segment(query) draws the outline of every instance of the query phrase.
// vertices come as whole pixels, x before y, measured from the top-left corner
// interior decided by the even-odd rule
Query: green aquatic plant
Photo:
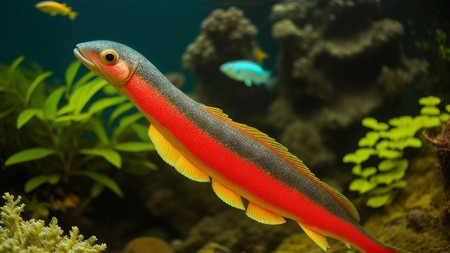
[[[442,59],[448,61],[450,61],[450,46],[448,40],[448,34],[443,31],[439,29],[437,29],[435,35],[435,41],[437,42],[438,50],[438,56]]]
[[[28,135],[30,141],[26,145],[17,147],[5,146],[1,150],[19,149],[7,158],[4,164],[5,167],[18,170],[26,163],[32,163],[31,176],[24,184],[24,192],[30,192],[44,185],[75,185],[79,182],[78,178],[88,178],[91,182],[89,197],[97,197],[105,187],[119,196],[123,196],[123,192],[116,181],[111,176],[111,168],[121,169],[126,167],[127,171],[139,173],[144,169],[155,169],[156,165],[148,161],[145,151],[155,151],[154,146],[147,138],[147,127],[140,123],[143,115],[132,110],[133,105],[109,86],[106,81],[97,77],[90,71],[77,79],[80,63],[76,61],[70,64],[67,69],[65,75],[64,86],[51,85],[46,82],[52,74],[51,72],[41,72],[31,78],[24,78],[24,70],[19,68],[24,58],[19,56],[8,68],[0,70],[0,96],[5,99],[0,108],[0,119],[14,118],[14,125],[2,126],[6,128],[17,128],[20,133]]]
[[[343,158],[344,163],[353,163],[352,173],[358,177],[351,182],[349,189],[367,197],[367,206],[374,207],[380,207],[388,204],[392,201],[396,189],[402,188],[406,186],[406,181],[403,179],[410,162],[403,156],[406,148],[419,148],[423,145],[421,139],[417,138],[417,134],[421,129],[438,128],[450,119],[450,105],[445,106],[446,112],[441,112],[438,106],[442,102],[436,97],[430,96],[419,99],[419,103],[422,107],[420,111],[420,115],[414,117],[406,115],[390,119],[387,123],[378,121],[374,118],[369,117],[362,120],[362,125],[370,130],[358,142],[358,148],[355,152],[347,154]]]
[[[3,197],[5,204],[0,209],[0,252],[19,253],[33,253],[37,252],[50,253],[61,253],[65,252],[82,253],[94,253],[103,251],[107,248],[105,244],[95,244],[97,238],[92,236],[85,240],[83,235],[79,233],[79,229],[75,226],[71,228],[69,235],[63,235],[64,231],[60,227],[56,218],[51,219],[47,227],[44,221],[35,219],[25,220],[21,216],[24,210],[24,204],[20,204],[21,198],[20,196],[16,198],[8,193],[4,193]]]

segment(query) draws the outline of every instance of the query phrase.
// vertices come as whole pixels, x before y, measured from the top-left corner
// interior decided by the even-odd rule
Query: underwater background
[[[325,0],[128,0],[70,0],[65,2],[78,16],[73,20],[64,15],[53,16],[34,7],[39,1],[3,0],[0,4],[0,24],[2,31],[0,42],[0,165],[0,192],[21,196],[26,208],[14,210],[26,220],[32,218],[51,224],[54,216],[67,235],[75,225],[86,238],[96,235],[98,241],[79,242],[82,247],[92,247],[99,252],[105,250],[98,244],[107,243],[106,252],[181,252],[240,252],[257,253],[323,252],[294,222],[276,226],[259,224],[219,200],[208,185],[189,181],[161,160],[147,136],[148,123],[130,103],[76,61],[72,51],[78,43],[99,39],[116,41],[129,46],[144,55],[174,84],[199,102],[222,109],[234,120],[257,128],[280,142],[303,161],[315,175],[341,192],[354,203],[361,216],[361,224],[380,241],[411,252],[450,252],[450,38],[449,1]],[[222,64],[237,59],[251,60],[270,73],[270,85],[261,84],[248,87],[244,82],[232,79],[219,69]],[[328,252],[358,252],[333,239]],[[37,224],[25,223],[32,234]],[[0,241],[0,249],[6,249],[6,241]],[[4,194],[5,203],[13,200]],[[2,207],[2,214],[12,209]],[[15,240],[29,235],[19,234]]]

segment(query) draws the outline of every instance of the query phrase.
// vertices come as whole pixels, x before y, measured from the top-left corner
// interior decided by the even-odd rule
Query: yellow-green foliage
[[[105,251],[106,244],[94,244],[98,239],[94,236],[84,240],[84,236],[80,234],[77,227],[73,227],[68,235],[63,235],[64,231],[58,226],[56,218],[53,218],[46,227],[44,220],[39,220],[33,219],[26,221],[20,216],[24,209],[24,204],[20,204],[21,196],[16,199],[8,193],[4,193],[3,198],[6,202],[1,208],[0,231],[0,252],[17,253],[93,253]]]
[[[0,71],[0,97],[2,101],[0,108],[0,120],[16,123],[5,128],[17,128],[21,133],[30,136],[30,142],[23,146],[12,146],[6,142],[0,149],[19,151],[7,157],[4,166],[8,168],[18,168],[24,170],[24,163],[32,163],[34,168],[30,172],[31,176],[24,186],[25,192],[31,192],[40,186],[71,183],[74,178],[84,177],[89,179],[92,183],[90,195],[95,198],[105,187],[122,197],[122,191],[117,183],[109,176],[111,168],[122,169],[125,162],[129,172],[144,168],[155,169],[155,165],[146,159],[146,152],[155,150],[147,135],[147,126],[138,122],[144,118],[142,114],[133,110],[133,104],[124,97],[119,95],[108,83],[91,72],[80,76],[79,72],[80,62],[76,61],[69,65],[65,73],[64,85],[53,85],[48,83],[48,79],[52,76],[51,72],[38,71],[30,78],[24,78],[25,68],[20,67],[25,57],[19,57],[6,69]],[[5,120],[8,116],[12,120]]]
[[[406,187],[406,182],[403,178],[408,167],[408,160],[403,157],[405,148],[420,148],[422,145],[422,141],[416,137],[418,131],[427,128],[438,128],[450,119],[450,104],[445,107],[446,112],[442,113],[438,106],[441,101],[436,97],[431,96],[420,99],[418,104],[423,105],[419,115],[414,117],[410,116],[402,116],[390,119],[388,123],[380,122],[373,118],[363,118],[362,125],[372,130],[357,142],[359,147],[355,152],[347,154],[343,158],[344,163],[353,163],[352,173],[358,176],[349,186],[350,190],[358,192],[367,196],[367,206],[374,207],[380,207],[388,204],[393,200],[395,189]]]

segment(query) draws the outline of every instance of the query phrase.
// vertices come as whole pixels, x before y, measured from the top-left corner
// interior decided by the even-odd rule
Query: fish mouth
[[[73,51],[75,56],[75,57],[87,67],[94,72],[98,73],[98,69],[95,63],[90,60],[86,57],[84,55],[82,49],[81,50],[77,44],[76,49],[75,47]]]

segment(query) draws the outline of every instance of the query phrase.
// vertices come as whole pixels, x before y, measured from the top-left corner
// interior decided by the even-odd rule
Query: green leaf
[[[29,100],[31,96],[31,95],[37,86],[45,79],[51,75],[52,75],[52,72],[46,72],[39,74],[33,81],[30,85],[27,91],[25,98],[25,103],[28,104]]]
[[[369,117],[362,119],[362,125],[368,128],[372,129],[376,131],[383,131],[388,129],[389,127],[389,125],[383,122],[378,122],[375,118]]]
[[[382,187],[379,186],[371,191],[370,194],[373,195],[381,195],[386,194],[392,191],[397,188],[403,188],[407,186],[407,182],[404,180],[398,180],[400,181],[396,181],[386,186]]]
[[[138,112],[131,115],[124,117],[120,120],[119,125],[115,130],[113,134],[114,138],[116,138],[126,129],[132,124],[136,122],[144,117],[142,113]]]
[[[403,116],[402,116],[390,119],[388,122],[391,125],[395,127],[407,127],[413,124],[414,124],[414,120],[411,116],[407,115]]]
[[[441,113],[439,109],[440,108],[438,108],[434,106],[426,106],[422,108],[421,109],[420,114],[425,115],[433,115],[431,116],[439,115]]]
[[[108,121],[109,124],[113,124],[111,123],[118,117],[124,113],[128,111],[132,108],[134,107],[133,103],[129,102],[125,103],[120,105],[112,112],[110,117]]]
[[[57,113],[58,105],[65,90],[65,87],[59,87],[59,88],[53,91],[48,97],[45,102],[44,106],[44,110],[43,112],[44,118],[49,119],[53,119],[56,117]]]
[[[88,113],[94,114],[98,112],[102,111],[107,108],[121,103],[127,100],[127,98],[122,96],[118,97],[115,97],[103,98],[96,101],[91,105],[88,111]]]
[[[128,152],[133,152],[150,151],[154,151],[155,149],[154,145],[150,142],[146,143],[147,142],[126,142],[124,143],[119,143],[115,145],[114,146],[115,149],[119,151]]]
[[[158,166],[157,165],[153,163],[148,161],[144,161],[143,165],[144,165],[145,168],[152,170],[158,170]]]
[[[399,160],[385,159],[378,164],[378,170],[382,172],[384,172],[392,170],[396,168],[402,168],[406,169],[408,166],[408,160],[404,159]]]
[[[384,173],[380,173],[371,177],[370,180],[371,182],[375,182],[379,184],[384,184],[388,185],[395,181],[396,181],[403,178],[404,177],[407,166],[405,168],[404,164],[400,164],[394,169]]]
[[[17,129],[19,129],[35,116],[38,112],[39,111],[38,109],[30,108],[31,109],[26,109],[21,112],[18,116],[16,125]]]
[[[109,86],[105,86],[103,89],[103,92],[106,94],[111,96],[114,95],[118,94],[118,91],[111,85],[107,85]]]
[[[57,174],[52,174],[48,175],[41,175],[34,177],[30,179],[25,183],[24,190],[27,194],[40,186],[45,183],[49,183],[53,185],[57,184],[59,182],[60,178],[61,177]]]
[[[78,80],[73,86],[72,91],[74,91],[81,87],[85,85],[89,80],[98,78],[96,74],[91,71],[90,71],[84,75],[79,79]],[[70,90],[70,88],[69,86],[67,90]]]
[[[445,110],[450,113],[450,104],[449,104],[445,106]]]
[[[419,139],[415,137],[414,137],[406,139],[402,142],[400,142],[398,143],[398,147],[399,149],[403,149],[407,147],[418,148],[422,147],[422,141]]]
[[[136,135],[141,141],[145,141],[145,142],[150,140],[148,134],[148,128],[149,128],[148,124],[146,125],[138,123],[136,123],[131,126],[131,127]]]
[[[7,116],[15,110],[18,106],[19,105],[15,105],[13,106],[12,106],[7,109],[0,112],[0,120]]]
[[[106,187],[118,195],[118,196],[123,197],[123,193],[121,189],[117,183],[112,179],[106,175],[95,172],[89,171],[79,171],[78,173],[92,179],[98,183]]]
[[[367,135],[361,139],[360,140],[358,143],[358,146],[363,147],[373,147],[379,139],[380,138],[380,134],[376,132],[371,131],[365,134]]]
[[[446,113],[442,113],[440,116],[440,120],[443,122],[446,122],[450,120],[450,114]]]
[[[59,116],[71,113],[73,111],[73,107],[69,104],[66,104],[61,107],[61,108],[57,110],[57,116]]]
[[[76,60],[77,61],[73,61],[68,67],[66,71],[65,76],[66,86],[69,91],[73,83],[73,81],[77,73],[80,66],[81,66],[81,62]]]
[[[24,56],[20,56],[14,60],[10,66],[8,75],[8,79],[7,84],[10,85],[12,80],[13,76],[21,62],[24,62],[22,61],[26,58]]]
[[[58,122],[73,121],[83,121],[89,119],[92,115],[88,113],[81,113],[83,114],[73,115],[66,115],[60,116],[56,118],[55,118],[54,122]]]
[[[36,160],[41,159],[45,157],[56,153],[55,150],[50,149],[46,148],[30,148],[18,152],[12,155],[6,160],[5,165],[5,166],[9,166],[20,163]]]
[[[78,89],[74,91],[74,92],[70,99],[69,103],[73,106],[75,114],[79,114],[84,108],[87,103],[91,100],[93,96],[105,86],[109,84],[105,80],[98,78],[96,78]]]
[[[80,152],[82,154],[102,157],[107,161],[116,167],[120,169],[122,164],[122,159],[119,153],[114,150],[110,149],[102,148],[98,148],[94,149],[81,149]]]
[[[396,150],[384,149],[380,149],[378,152],[378,157],[382,158],[391,159],[401,158],[403,154],[402,152]]]
[[[393,128],[383,133],[383,137],[388,139],[392,141],[395,141],[406,138],[409,138],[415,135],[416,131],[419,128],[410,127],[412,128],[406,127],[404,128]]]
[[[374,149],[370,148],[361,148],[352,153],[350,153],[344,156],[343,158],[343,162],[346,163],[354,163],[359,164],[369,159],[370,156],[375,154],[377,153]]]
[[[349,189],[352,191],[357,191],[361,194],[365,193],[373,189],[377,186],[377,183],[368,181],[368,180],[362,178],[358,178],[354,180],[353,180],[349,186]]]
[[[377,173],[377,169],[374,167],[369,167],[364,169],[363,169],[361,173],[361,176],[365,178],[369,178],[368,177],[373,175]]]
[[[355,175],[361,176],[362,168],[361,164],[359,163],[355,165],[352,169],[352,173]]]
[[[89,122],[89,126],[95,133],[99,139],[101,143],[106,144],[107,144],[110,142],[104,125],[102,121],[96,118],[92,118]]]
[[[391,192],[388,193],[383,195],[378,195],[370,197],[366,203],[366,205],[373,208],[377,208],[382,206],[387,205],[392,201],[393,197],[393,193]]]
[[[437,105],[441,103],[441,99],[437,97],[433,96],[429,96],[427,97],[423,97],[419,99],[419,103],[420,105],[429,106],[433,106]]]
[[[96,198],[97,197],[103,192],[104,186],[101,184],[97,182],[95,182],[91,188],[90,195],[92,198]]]

